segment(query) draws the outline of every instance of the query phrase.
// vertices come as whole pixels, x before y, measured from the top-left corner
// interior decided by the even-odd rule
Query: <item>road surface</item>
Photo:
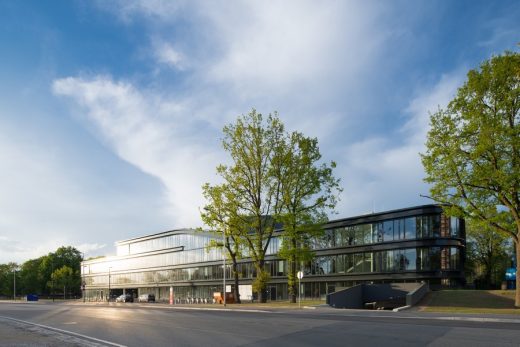
[[[0,320],[20,325],[31,323],[38,329],[59,335],[62,341],[64,337],[70,336],[71,345],[82,345],[77,340],[83,340],[85,345],[126,346],[315,346],[489,346],[520,346],[520,317],[512,316],[507,318],[493,317],[484,319],[471,316],[456,317],[409,312],[356,311],[327,309],[305,310],[240,311],[236,310],[227,311],[185,308],[175,308],[165,305],[141,304],[135,303],[102,305],[41,303],[0,303]],[[8,346],[1,342],[0,346]]]

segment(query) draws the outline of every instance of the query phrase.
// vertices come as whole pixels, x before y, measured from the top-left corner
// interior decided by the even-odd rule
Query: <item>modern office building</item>
[[[431,287],[458,286],[464,284],[465,231],[463,219],[446,217],[438,205],[426,205],[330,221],[324,225],[324,235],[311,241],[316,257],[311,261],[301,265],[304,275],[301,285],[303,298],[323,298],[338,287],[347,287],[362,283],[415,282],[427,281]],[[158,300],[168,301],[171,287],[176,301],[213,298],[213,292],[222,291],[223,283],[223,257],[220,250],[207,248],[208,242],[220,236],[191,229],[180,229],[116,242],[117,255],[84,261],[81,268],[83,281],[85,285],[85,297],[89,300],[105,300],[109,292],[111,296],[130,292],[136,296],[143,293],[153,293]],[[281,244],[279,231],[269,244],[266,266],[270,272],[271,280],[268,286],[268,299],[273,300],[287,299],[287,264],[276,255]],[[252,280],[256,276],[254,267],[249,259],[242,259],[238,267],[242,299],[249,299]],[[231,267],[228,261],[226,268],[226,278],[231,279]]]

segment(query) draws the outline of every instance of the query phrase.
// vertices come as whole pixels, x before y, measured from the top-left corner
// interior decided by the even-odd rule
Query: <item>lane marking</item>
[[[200,307],[193,307],[173,306],[175,305],[169,306],[161,306],[139,305],[139,307],[148,308],[169,309],[184,310],[188,310],[211,311],[224,311],[228,312],[232,311],[241,312],[266,313],[277,313],[273,311],[262,310],[256,309],[246,309],[226,308],[222,308]]]
[[[61,333],[97,342],[112,346],[121,347],[127,347],[127,346],[108,341],[89,336],[53,327],[22,320],[4,316],[0,316],[0,318],[9,320],[20,323],[25,324],[36,326],[42,328]]]
[[[421,320],[431,320],[454,321],[479,322],[480,323],[503,323],[520,324],[520,319],[512,318],[513,319],[507,318],[483,317],[472,317],[450,316],[409,316],[387,315],[389,314],[381,315],[366,315],[344,314],[339,312],[334,314],[326,313],[322,313],[321,316],[334,317],[339,317],[364,318],[391,318],[407,320],[412,320],[416,319]]]

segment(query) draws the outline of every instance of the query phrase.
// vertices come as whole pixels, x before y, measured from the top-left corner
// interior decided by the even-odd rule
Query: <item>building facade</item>
[[[310,242],[316,256],[313,260],[300,265],[304,275],[301,283],[302,297],[324,299],[326,294],[333,292],[339,287],[348,287],[361,283],[416,282],[426,281],[433,287],[448,287],[464,285],[465,229],[463,219],[446,217],[438,205],[427,205],[330,221],[324,225],[324,234]],[[109,294],[113,297],[124,292],[133,294],[154,293],[157,300],[168,301],[171,287],[177,303],[195,299],[200,301],[214,297],[213,292],[222,291],[224,270],[222,252],[218,249],[208,247],[210,241],[220,236],[191,229],[180,229],[117,242],[117,255],[84,261],[81,266],[85,298],[89,300],[106,300]],[[287,263],[277,256],[281,244],[280,231],[270,241],[265,264],[271,276],[267,294],[269,300],[283,300],[288,298],[287,281]],[[242,259],[238,266],[242,299],[250,299],[251,283],[256,274],[254,266],[249,259]],[[228,261],[225,268],[228,281],[226,291],[230,292],[231,266]]]

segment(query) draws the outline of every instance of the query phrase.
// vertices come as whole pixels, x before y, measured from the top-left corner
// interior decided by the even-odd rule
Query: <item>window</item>
[[[390,241],[394,240],[394,235],[393,220],[389,221],[387,221],[383,222],[384,237],[383,238],[384,241]]]
[[[459,270],[460,268],[460,256],[458,248],[454,247],[451,247],[450,250],[450,269],[453,270]]]
[[[412,239],[416,238],[416,217],[412,217],[410,218],[406,218],[405,221],[405,239]]]
[[[417,253],[415,248],[410,248],[412,249],[407,249],[405,250],[406,266],[406,270],[410,271],[415,270],[416,270],[417,265],[416,261]]]
[[[364,240],[364,244],[370,244],[372,241],[372,229],[370,224],[364,224],[360,226],[363,232]]]
[[[337,255],[336,260],[336,273],[344,273],[345,271],[345,255]]]
[[[354,272],[359,273],[359,272],[363,272],[363,264],[364,260],[363,253],[356,253],[358,254],[354,254]]]
[[[403,219],[398,219],[394,221],[394,239],[404,239],[405,237],[405,231],[404,233],[405,227],[405,220]]]
[[[431,217],[432,223],[432,229],[431,231],[433,235],[433,237],[439,237],[440,233],[441,216],[437,214]]]
[[[460,236],[459,229],[459,219],[456,217],[451,217],[450,220],[450,233],[452,237],[458,237]]]
[[[441,265],[441,251],[440,247],[431,247],[430,250],[429,254],[430,270],[439,270]]]
[[[353,254],[347,254],[344,256],[345,262],[345,269],[347,273],[351,273],[354,272],[354,261]]]

